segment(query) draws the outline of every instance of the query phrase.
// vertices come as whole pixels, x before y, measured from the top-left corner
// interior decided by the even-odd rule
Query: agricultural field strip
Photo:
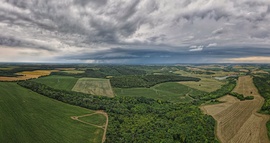
[[[100,95],[104,96],[113,97],[114,95],[110,82],[108,79],[89,78],[80,78],[76,83],[72,89],[72,91],[75,91],[90,94],[96,95]]]
[[[37,70],[33,71],[25,71],[17,73],[15,74],[19,76],[11,77],[0,76],[0,81],[12,81],[25,80],[34,78],[38,78],[42,76],[46,76],[51,74],[51,72],[54,72],[58,70]]]
[[[216,74],[214,75],[196,74],[191,73],[184,71],[180,70],[173,73],[179,74],[184,76],[188,76],[193,77],[200,78],[201,80],[197,82],[189,81],[182,81],[178,83],[195,89],[207,92],[211,92],[216,90],[220,88],[221,88],[221,86],[225,84],[225,82],[214,79],[214,77],[212,76],[225,76],[230,73],[226,73],[224,72],[221,74],[218,73],[220,72],[215,72]]]
[[[106,133],[108,125],[108,117],[107,113],[106,113],[102,111],[96,111],[95,113],[82,115],[80,116],[71,116],[71,119],[78,121],[85,124],[90,125],[95,127],[100,128],[104,130],[102,141],[102,143],[105,142],[106,138]],[[105,125],[101,126],[86,122],[79,119],[80,118],[94,115],[96,114],[100,114],[105,116],[106,117],[106,121]]]
[[[220,104],[202,106],[201,108],[208,114],[212,115],[217,121],[217,135],[221,142],[252,142],[256,141],[261,140],[261,142],[269,142],[268,137],[267,139],[266,129],[265,125],[269,118],[269,116],[257,113],[263,103],[264,100],[258,93],[252,82],[252,78],[246,76],[244,77],[240,77],[238,84],[234,91],[245,95],[249,95],[251,91],[253,92],[252,96],[255,96],[254,100],[248,101],[240,101],[236,99],[230,98],[232,99],[224,99],[228,101]],[[221,99],[225,97],[219,98]]]

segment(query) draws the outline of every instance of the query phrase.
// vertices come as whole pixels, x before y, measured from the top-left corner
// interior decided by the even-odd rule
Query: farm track
[[[106,113],[102,111],[96,111],[95,113],[82,115],[80,116],[71,116],[71,119],[75,120],[88,125],[94,126],[98,128],[100,128],[104,130],[102,139],[102,143],[104,143],[106,139],[106,133],[108,125],[108,117],[107,113]],[[105,116],[106,118],[106,123],[102,126],[97,125],[86,122],[79,119],[80,118],[94,115],[95,114],[101,114]]]
[[[239,78],[237,85],[234,90],[234,92],[240,93],[246,96],[252,95],[255,98],[252,100],[240,101],[234,97],[228,95],[220,98],[221,101],[225,101],[225,103],[218,104],[214,105],[210,105],[202,106],[201,109],[206,113],[212,115],[217,122],[217,129],[216,134],[220,141],[224,143],[270,143],[267,134],[266,123],[269,119],[270,116],[257,113],[260,109],[264,102],[264,100],[259,94],[256,88],[253,83],[251,76],[244,76]]]

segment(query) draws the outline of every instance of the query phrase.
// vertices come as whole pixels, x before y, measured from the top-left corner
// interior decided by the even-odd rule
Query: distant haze
[[[67,63],[122,63],[126,64],[141,63],[255,63],[270,63],[270,0],[181,0],[177,1],[135,0],[0,0],[0,62],[44,62]]]

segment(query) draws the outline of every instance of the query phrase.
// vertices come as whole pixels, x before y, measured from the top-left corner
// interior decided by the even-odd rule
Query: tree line
[[[263,106],[261,107],[261,111],[265,113],[270,114],[270,76],[268,75],[263,75],[265,76],[261,75],[263,76],[255,76],[253,79],[253,81],[259,92],[261,96],[263,96],[265,100]]]

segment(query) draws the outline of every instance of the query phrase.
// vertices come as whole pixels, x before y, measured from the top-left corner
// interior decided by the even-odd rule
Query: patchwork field
[[[222,88],[220,87],[226,83],[226,82],[219,80],[215,79],[212,75],[199,74],[195,74],[187,72],[180,70],[175,72],[177,74],[179,74],[185,76],[196,77],[201,79],[201,80],[197,82],[191,81],[184,82],[180,82],[178,83],[189,87],[192,88],[206,92],[211,92],[216,90],[220,88]],[[227,75],[225,74],[224,74],[222,75]],[[219,73],[218,75],[220,75]]]
[[[33,80],[36,82],[44,84],[56,89],[71,91],[74,86],[76,83],[78,79],[79,78],[75,78],[70,76],[65,76],[51,75],[53,76],[48,76],[35,79]]]
[[[62,142],[79,143],[86,142],[93,143],[98,143],[102,142],[104,129],[99,128],[95,126],[77,121],[70,118],[74,116],[96,113],[90,110],[66,104],[43,96],[21,87],[15,83],[7,82],[0,82],[0,143],[12,143],[16,142],[35,143],[64,143]],[[99,120],[98,123],[95,119],[102,118],[100,117],[94,117],[92,120],[91,115],[87,121],[91,123],[91,119],[97,126],[106,124],[105,120]]]
[[[0,77],[0,81],[14,81],[25,80],[29,79],[38,78],[42,76],[50,75],[52,71],[53,72],[57,71],[55,70],[36,70],[34,71],[27,71],[16,73],[18,76],[16,77]]]
[[[111,97],[114,97],[114,94],[111,86],[110,81],[109,79],[89,78],[80,78],[76,83],[72,90],[73,91],[85,93],[95,95],[99,95]]]
[[[179,82],[179,84],[182,84],[192,88],[207,92],[211,92],[221,88],[225,83],[224,81],[220,81],[213,78],[207,78],[201,77],[201,80],[197,82],[190,81],[186,82]]]
[[[200,95],[206,93],[202,91],[201,91],[173,82],[170,82],[166,83],[162,83],[154,86],[150,88],[115,88],[114,90],[117,96],[124,96],[139,97],[141,96],[156,99],[164,100],[174,102],[189,102],[193,100],[190,96],[191,95]]]
[[[254,96],[253,100],[240,101],[234,97],[228,96],[223,97],[218,100],[225,102],[220,104],[202,106],[201,109],[206,113],[213,116],[217,122],[217,135],[220,141],[225,143],[229,142],[236,143],[255,143],[253,142],[269,143],[270,142],[267,135],[266,123],[269,119],[269,116],[257,113],[260,109],[263,104],[264,100],[259,94],[255,86],[254,86],[252,78],[249,76],[245,76],[241,77],[240,76],[234,91],[235,92],[242,94],[245,96]]]

